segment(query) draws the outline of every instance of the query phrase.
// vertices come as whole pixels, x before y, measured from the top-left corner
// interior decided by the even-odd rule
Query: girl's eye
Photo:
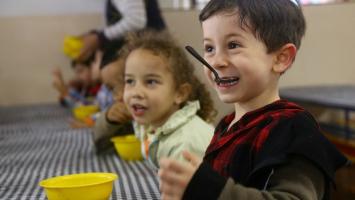
[[[125,79],[125,84],[128,85],[132,85],[134,82],[134,80],[132,79],[127,78],[129,79]]]
[[[234,49],[239,47],[241,46],[237,43],[235,42],[231,42],[229,43],[228,44],[228,48],[230,49]]]

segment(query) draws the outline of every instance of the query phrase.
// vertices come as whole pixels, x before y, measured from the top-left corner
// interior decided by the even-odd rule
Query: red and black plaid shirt
[[[304,112],[304,109],[293,103],[291,103],[285,100],[280,100],[256,110],[246,113],[238,122],[234,124],[227,130],[234,117],[234,113],[230,114],[223,118],[216,128],[214,136],[208,148],[207,148],[204,160],[206,161],[220,174],[225,177],[233,177],[233,172],[238,171],[244,173],[253,169],[252,163],[257,153],[263,145],[263,144],[268,137],[270,132],[275,126],[279,124],[280,120],[291,118],[296,114],[300,112]],[[231,163],[236,162],[242,163],[238,165],[239,169],[230,169]]]
[[[318,124],[314,119],[312,115],[297,105],[284,100],[279,100],[261,108],[245,114],[238,122],[234,124],[227,130],[234,118],[234,113],[223,118],[216,128],[214,136],[205,154],[204,161],[196,171],[185,191],[183,199],[217,199],[224,187],[228,177],[232,178],[237,182],[245,186],[262,190],[269,186],[268,181],[273,170],[277,170],[279,165],[288,165],[288,159],[300,157],[305,158],[322,172],[326,178],[325,199],[329,198],[329,186],[333,179],[335,171],[342,166],[344,166],[348,161],[323,135]]]

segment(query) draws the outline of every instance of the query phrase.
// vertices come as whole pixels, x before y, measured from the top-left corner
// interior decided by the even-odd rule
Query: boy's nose
[[[222,52],[216,52],[216,53],[212,59],[210,59],[210,63],[212,66],[213,67],[217,70],[218,70],[227,66],[228,64],[228,60],[226,55]]]

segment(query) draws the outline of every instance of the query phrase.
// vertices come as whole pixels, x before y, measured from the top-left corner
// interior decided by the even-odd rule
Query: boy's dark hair
[[[92,63],[95,59],[95,53],[93,53],[90,57],[85,60],[80,62],[75,60],[72,60],[71,63],[71,67],[74,68],[76,68],[74,67],[78,64],[82,64],[87,67],[90,68]]]
[[[184,51],[177,43],[171,35],[166,31],[161,31],[159,32],[151,30],[147,30],[139,33],[128,35],[127,42],[120,52],[120,56],[125,59],[133,51],[137,49],[142,49],[147,50],[160,57],[167,60],[171,71],[173,75],[176,87],[186,83],[191,86],[191,91],[187,99],[189,101],[199,100],[200,105],[201,109],[197,113],[201,118],[208,122],[212,122],[216,114],[211,97],[204,84],[198,79],[194,73],[194,67],[192,63],[188,58]],[[182,106],[185,104],[184,102]]]
[[[107,66],[108,65],[116,61],[119,57],[118,50],[114,51],[108,52],[104,52],[101,60],[100,66],[100,70],[101,70]]]
[[[210,17],[219,14],[229,14],[231,13],[239,15],[240,19],[239,23],[242,28],[247,27],[251,30],[255,37],[264,42],[269,53],[277,50],[284,45],[288,43],[292,43],[299,49],[301,42],[301,40],[305,33],[306,25],[304,17],[302,12],[301,5],[297,0],[298,5],[297,6],[295,0],[291,1],[292,0],[211,0],[203,9],[198,17],[201,23]]]

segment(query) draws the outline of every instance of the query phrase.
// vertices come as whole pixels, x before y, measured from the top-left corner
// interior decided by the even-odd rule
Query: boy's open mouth
[[[218,86],[226,87],[234,85],[238,83],[240,78],[238,77],[225,77],[221,78],[218,82],[217,80],[216,82]]]

